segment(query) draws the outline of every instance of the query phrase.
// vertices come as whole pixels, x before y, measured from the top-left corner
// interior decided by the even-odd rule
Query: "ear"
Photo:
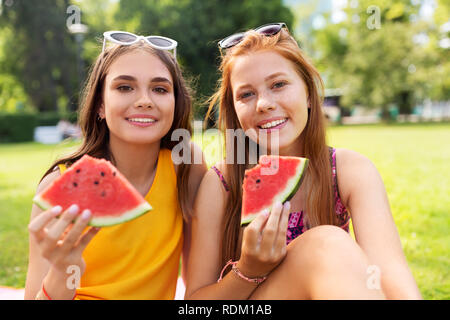
[[[104,104],[102,101],[100,108],[98,110],[98,117],[104,119],[105,117],[105,109]]]

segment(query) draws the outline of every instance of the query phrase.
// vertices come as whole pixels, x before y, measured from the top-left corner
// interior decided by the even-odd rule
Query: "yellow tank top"
[[[77,292],[77,299],[173,299],[175,295],[180,259],[183,243],[183,219],[177,196],[176,175],[171,157],[171,151],[167,149],[161,149],[158,158],[156,173],[152,186],[145,198],[152,206],[153,210],[131,221],[119,225],[108,227],[103,227],[91,241],[82,255],[86,263],[86,269],[81,279],[81,284]],[[62,173],[66,168],[62,165],[60,169]]]

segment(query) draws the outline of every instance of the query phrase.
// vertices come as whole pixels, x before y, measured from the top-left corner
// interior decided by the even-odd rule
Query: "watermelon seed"
[[[113,172],[113,176],[116,176],[116,172]]]
[[[101,196],[103,197],[107,196],[106,195],[105,191],[102,191]]]
[[[76,187],[79,185],[75,182],[73,182],[73,186]]]
[[[80,173],[81,169],[78,169],[77,168],[76,173]]]
[[[94,181],[94,184],[97,185],[99,184],[99,181]]]
[[[260,183],[260,179],[258,179],[257,178],[256,183]]]
[[[105,176],[105,173],[103,172],[101,172],[101,176]]]

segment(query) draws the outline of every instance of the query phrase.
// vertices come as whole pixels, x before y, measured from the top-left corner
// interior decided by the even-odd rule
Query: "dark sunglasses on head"
[[[286,24],[284,23],[269,23],[271,24],[266,24],[261,26],[254,29],[253,30],[257,32],[266,36],[271,36],[275,35],[280,32],[282,28],[287,28]],[[219,42],[219,47],[222,49],[227,49],[234,46],[242,41],[246,34],[245,32],[240,32],[242,33],[237,33],[229,36],[225,38]]]

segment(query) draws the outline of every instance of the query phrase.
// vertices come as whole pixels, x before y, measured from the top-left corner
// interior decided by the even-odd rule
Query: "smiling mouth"
[[[258,128],[263,129],[269,129],[277,127],[284,123],[288,120],[286,117],[285,119],[281,119],[272,121],[259,126],[258,127]]]
[[[126,118],[126,120],[130,122],[145,123],[153,123],[157,121],[157,120],[149,118]]]

